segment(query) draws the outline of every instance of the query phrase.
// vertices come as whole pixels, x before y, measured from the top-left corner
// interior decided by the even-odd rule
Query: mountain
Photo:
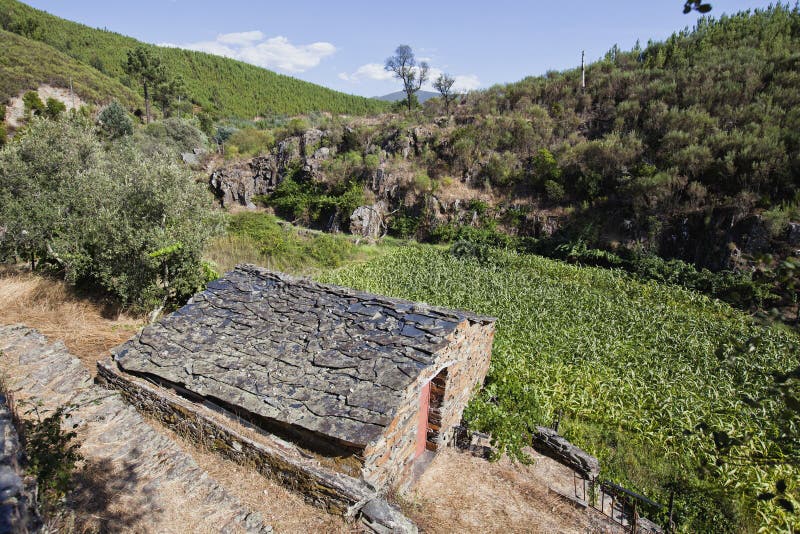
[[[387,104],[377,100],[343,93],[242,62],[205,53],[144,44],[159,56],[172,75],[181,75],[185,83],[189,98],[193,103],[221,116],[229,117],[250,118],[259,115],[308,113],[318,111],[351,114],[375,113],[387,109]],[[33,8],[15,0],[0,0],[0,28],[46,45],[138,92],[138,86],[122,71],[127,51],[143,43],[124,35],[75,23]],[[22,86],[33,89],[35,84],[63,78],[63,73],[48,64],[28,63],[29,55],[19,60],[14,56],[15,80],[3,84],[10,86]],[[4,34],[3,47],[7,39]]]
[[[406,98],[406,93],[402,91],[398,91],[374,98],[378,100],[388,102],[395,102],[407,99]],[[425,91],[420,90],[416,94],[418,100],[420,104],[432,98],[435,98],[440,96],[438,92]]]

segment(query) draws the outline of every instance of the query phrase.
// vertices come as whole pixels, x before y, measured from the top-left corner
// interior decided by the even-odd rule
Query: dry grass
[[[465,532],[502,533],[566,533],[611,532],[616,530],[597,516],[575,508],[548,490],[549,486],[556,486],[565,493],[572,489],[572,475],[570,470],[540,455],[533,466],[524,466],[504,458],[497,462],[490,462],[449,448],[439,452],[426,470],[408,491],[398,498],[406,514],[416,522],[423,531],[433,533]]]
[[[110,305],[77,295],[71,288],[61,281],[40,276],[18,268],[4,267],[0,271],[0,324],[21,323],[37,329],[53,340],[62,340],[72,354],[80,358],[90,371],[95,374],[97,361],[107,356],[110,349],[128,339],[144,324],[144,320],[117,313]]]

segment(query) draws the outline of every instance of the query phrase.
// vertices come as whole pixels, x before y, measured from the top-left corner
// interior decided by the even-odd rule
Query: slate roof
[[[434,353],[448,344],[445,338],[462,321],[489,323],[495,319],[461,311],[443,309],[296,278],[250,265],[240,265],[197,295],[183,308],[142,330],[140,334],[114,350],[115,360],[123,371],[152,374],[202,396],[210,396],[265,417],[329,436],[350,445],[364,446],[379,436],[402,401],[402,392],[435,360]]]

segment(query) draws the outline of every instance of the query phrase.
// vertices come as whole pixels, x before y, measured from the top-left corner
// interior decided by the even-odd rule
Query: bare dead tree
[[[385,63],[385,70],[393,73],[395,77],[399,79],[403,82],[408,110],[410,111],[412,107],[412,100],[415,93],[419,91],[422,85],[428,78],[429,65],[423,61],[418,65],[414,54],[410,46],[406,45],[401,45],[397,47],[394,55],[387,59]]]

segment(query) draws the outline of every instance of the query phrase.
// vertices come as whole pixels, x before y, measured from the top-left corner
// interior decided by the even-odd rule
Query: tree
[[[449,115],[449,107],[451,102],[455,99],[455,95],[452,90],[455,80],[454,78],[444,72],[438,76],[438,77],[434,82],[434,88],[441,94],[445,107],[445,113]]]
[[[155,89],[154,99],[158,102],[163,112],[164,116],[171,116],[171,105],[174,101],[186,96],[187,92],[184,80],[179,74],[173,78],[166,79]]]
[[[98,118],[101,130],[111,139],[114,139],[133,134],[133,122],[121,104],[115,100],[103,109]]]
[[[166,70],[158,57],[154,56],[148,48],[141,45],[127,52],[127,60],[123,67],[124,71],[129,75],[135,78],[143,87],[146,111],[146,122],[149,123],[151,118],[150,109],[151,91],[168,82],[168,78]]]
[[[684,15],[690,13],[693,9],[701,13],[707,13],[711,11],[712,7],[709,3],[703,3],[702,0],[686,0],[684,6],[683,11]]]
[[[393,73],[395,77],[402,81],[406,95],[407,107],[409,111],[412,109],[412,98],[415,93],[419,91],[422,85],[428,78],[429,65],[423,61],[418,65],[414,54],[410,46],[406,45],[399,45],[395,51],[395,55],[387,59],[385,63],[385,70]]]
[[[51,264],[63,272],[68,282],[98,289],[115,297],[121,304],[144,311],[180,304],[200,288],[209,272],[202,264],[201,255],[207,239],[220,228],[220,220],[215,212],[206,186],[195,181],[190,171],[168,154],[144,155],[134,143],[120,142],[102,146],[90,122],[81,116],[72,114],[57,122],[35,117],[13,143],[0,150],[0,218],[7,230],[0,242],[0,257],[24,257],[34,265]]]

